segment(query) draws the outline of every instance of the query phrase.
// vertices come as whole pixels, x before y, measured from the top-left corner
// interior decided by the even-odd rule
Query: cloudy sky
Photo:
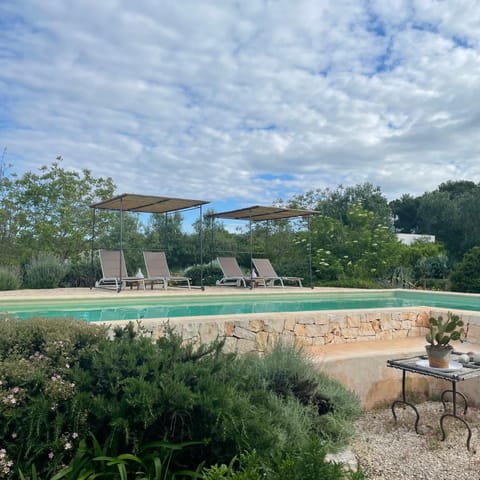
[[[11,171],[21,174],[50,164],[61,154],[65,169],[90,169],[95,176],[111,176],[118,187],[118,192],[159,194],[212,201],[214,208],[267,204],[313,189],[371,183],[379,186],[390,201],[406,193],[417,195],[434,189],[443,181],[458,179],[480,180],[480,0],[0,0],[0,148]]]

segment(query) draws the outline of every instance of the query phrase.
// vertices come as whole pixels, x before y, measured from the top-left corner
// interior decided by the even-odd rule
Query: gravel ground
[[[457,411],[469,424],[472,430],[471,447],[469,452],[466,447],[468,431],[463,422],[447,416],[444,423],[446,438],[443,442],[439,421],[443,411],[442,402],[427,402],[416,405],[420,415],[419,436],[414,431],[415,413],[409,408],[396,407],[397,423],[394,422],[390,407],[365,413],[356,423],[356,434],[350,446],[358,461],[367,480],[431,480],[480,480],[480,409],[469,408],[464,417],[462,408],[457,407]],[[459,407],[463,406],[460,400]]]

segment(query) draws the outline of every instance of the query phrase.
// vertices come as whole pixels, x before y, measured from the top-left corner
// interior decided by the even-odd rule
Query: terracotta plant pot
[[[433,368],[448,368],[453,347],[450,345],[426,345],[426,349],[428,357],[429,362],[429,366]]]

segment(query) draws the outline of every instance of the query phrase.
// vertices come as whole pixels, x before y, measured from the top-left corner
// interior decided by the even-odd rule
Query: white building
[[[398,240],[407,245],[411,245],[414,241],[421,240],[426,242],[433,243],[435,242],[435,236],[433,235],[411,234],[397,233],[396,235],[398,239]]]

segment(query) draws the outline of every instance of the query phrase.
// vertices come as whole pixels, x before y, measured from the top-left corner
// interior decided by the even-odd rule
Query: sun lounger
[[[127,272],[123,251],[119,250],[111,250],[101,249],[99,252],[100,261],[102,272],[102,278],[96,282],[95,286],[98,288],[110,288],[114,287],[118,292],[127,286],[131,288],[136,285],[138,290],[140,286],[145,290],[145,283],[143,278],[133,277],[129,276]]]
[[[258,278],[264,279],[265,283],[270,286],[274,286],[277,280],[283,288],[284,286],[284,282],[289,282],[298,283],[301,288],[303,278],[297,277],[282,276],[278,276],[273,267],[269,259],[252,258],[252,260],[256,271],[257,271]]]
[[[223,278],[215,283],[218,286],[241,286],[246,287],[249,280],[250,282],[250,277],[246,277],[241,270],[235,257],[216,257],[223,274]]]
[[[169,282],[174,283],[179,283],[184,282],[189,289],[191,289],[190,278],[182,276],[172,276],[169,269],[165,253],[158,251],[145,251],[143,252],[147,275],[145,282],[151,284],[152,289],[155,282],[156,283],[161,283],[164,289],[167,289]]]

